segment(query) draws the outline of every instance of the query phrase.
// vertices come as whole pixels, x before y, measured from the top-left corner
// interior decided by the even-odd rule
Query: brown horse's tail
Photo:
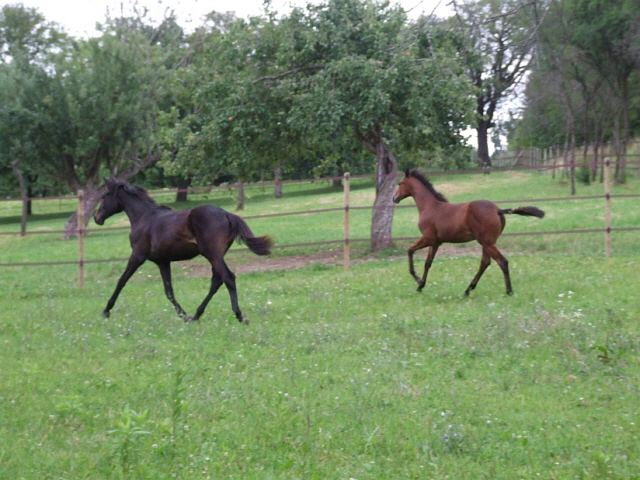
[[[250,228],[247,224],[241,217],[227,212],[228,213],[227,217],[231,225],[231,237],[240,243],[246,244],[249,249],[256,254],[261,256],[270,254],[270,249],[273,245],[273,241],[271,237],[267,235],[258,237],[254,236]]]
[[[534,216],[540,218],[544,218],[545,212],[541,210],[536,207],[530,206],[526,206],[524,207],[518,207],[514,209],[508,209],[500,210],[500,213],[505,214],[516,214],[526,216]]]

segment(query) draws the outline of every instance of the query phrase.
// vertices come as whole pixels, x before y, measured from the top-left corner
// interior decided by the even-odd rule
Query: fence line
[[[604,176],[604,195],[561,197],[515,200],[500,200],[493,203],[553,202],[557,201],[605,199],[605,228],[549,231],[504,233],[503,236],[549,235],[568,234],[605,233],[605,256],[611,256],[611,236],[612,232],[631,231],[640,231],[640,227],[627,227],[615,228],[611,226],[611,198],[638,198],[640,194],[628,194],[614,195],[610,194],[611,188],[610,161],[606,158],[603,164]],[[340,207],[293,212],[248,216],[244,219],[252,219],[322,213],[343,211],[344,234],[342,239],[335,240],[274,245],[278,249],[338,244],[343,244],[343,265],[345,269],[349,269],[350,259],[350,243],[370,242],[371,238],[350,238],[349,214],[351,210],[372,210],[374,206],[351,206],[349,198],[351,178],[375,178],[375,176],[355,176],[345,173],[343,177],[337,177],[343,179],[344,199],[344,206]],[[87,234],[93,231],[112,231],[129,230],[131,227],[110,227],[98,229],[88,229],[83,226],[84,204],[87,197],[81,189],[76,197],[63,197],[67,199],[75,198],[78,203],[78,228],[76,232],[78,239],[78,261],[26,262],[0,263],[0,267],[46,266],[67,265],[78,265],[79,271],[79,284],[82,288],[84,282],[84,265],[91,264],[126,261],[127,258],[98,259],[88,260],[84,258],[84,239]],[[30,234],[63,234],[65,231],[39,231],[26,233]],[[409,240],[413,241],[418,237],[393,237],[385,240],[398,241]],[[411,205],[381,207],[384,208],[415,208]],[[21,232],[0,232],[3,235],[17,235]],[[231,250],[236,252],[249,251],[245,247]],[[436,173],[447,174],[459,172],[430,172],[430,176]],[[167,193],[165,190],[158,193]],[[56,199],[61,197],[52,197]]]

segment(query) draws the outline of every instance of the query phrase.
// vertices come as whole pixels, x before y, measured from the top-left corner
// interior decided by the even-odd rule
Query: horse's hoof
[[[110,314],[110,311],[104,310],[101,314],[102,317],[105,318],[109,318]]]
[[[243,317],[243,318],[239,320],[240,323],[244,325],[249,325],[249,320]]]
[[[199,318],[192,317],[187,315],[188,316],[184,316],[184,319],[185,323],[199,322]]]

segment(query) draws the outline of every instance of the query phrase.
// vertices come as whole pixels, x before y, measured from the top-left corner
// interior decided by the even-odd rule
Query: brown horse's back
[[[438,203],[434,208],[438,210],[429,209],[421,212],[419,227],[424,236],[430,238],[429,244],[456,243],[464,243],[475,240],[482,244],[492,244],[496,242],[505,225],[504,216],[493,202],[482,200],[464,203]]]

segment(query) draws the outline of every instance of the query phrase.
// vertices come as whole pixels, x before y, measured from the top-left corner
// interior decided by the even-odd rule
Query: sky
[[[179,24],[187,29],[198,26],[203,16],[212,11],[224,12],[233,11],[242,18],[263,13],[263,0],[99,0],[10,0],[5,3],[14,4],[21,3],[26,7],[35,8],[43,14],[47,21],[53,21],[64,27],[67,32],[75,36],[87,37],[98,35],[95,25],[107,18],[107,12],[116,17],[122,12],[126,15],[130,13],[134,4],[148,9],[150,17],[155,20],[161,19],[166,9],[173,9],[177,16]],[[450,0],[396,0],[414,19],[423,13],[429,15],[447,16],[452,12],[447,5]],[[281,14],[289,13],[291,5],[302,6],[315,0],[272,0],[272,9]]]

